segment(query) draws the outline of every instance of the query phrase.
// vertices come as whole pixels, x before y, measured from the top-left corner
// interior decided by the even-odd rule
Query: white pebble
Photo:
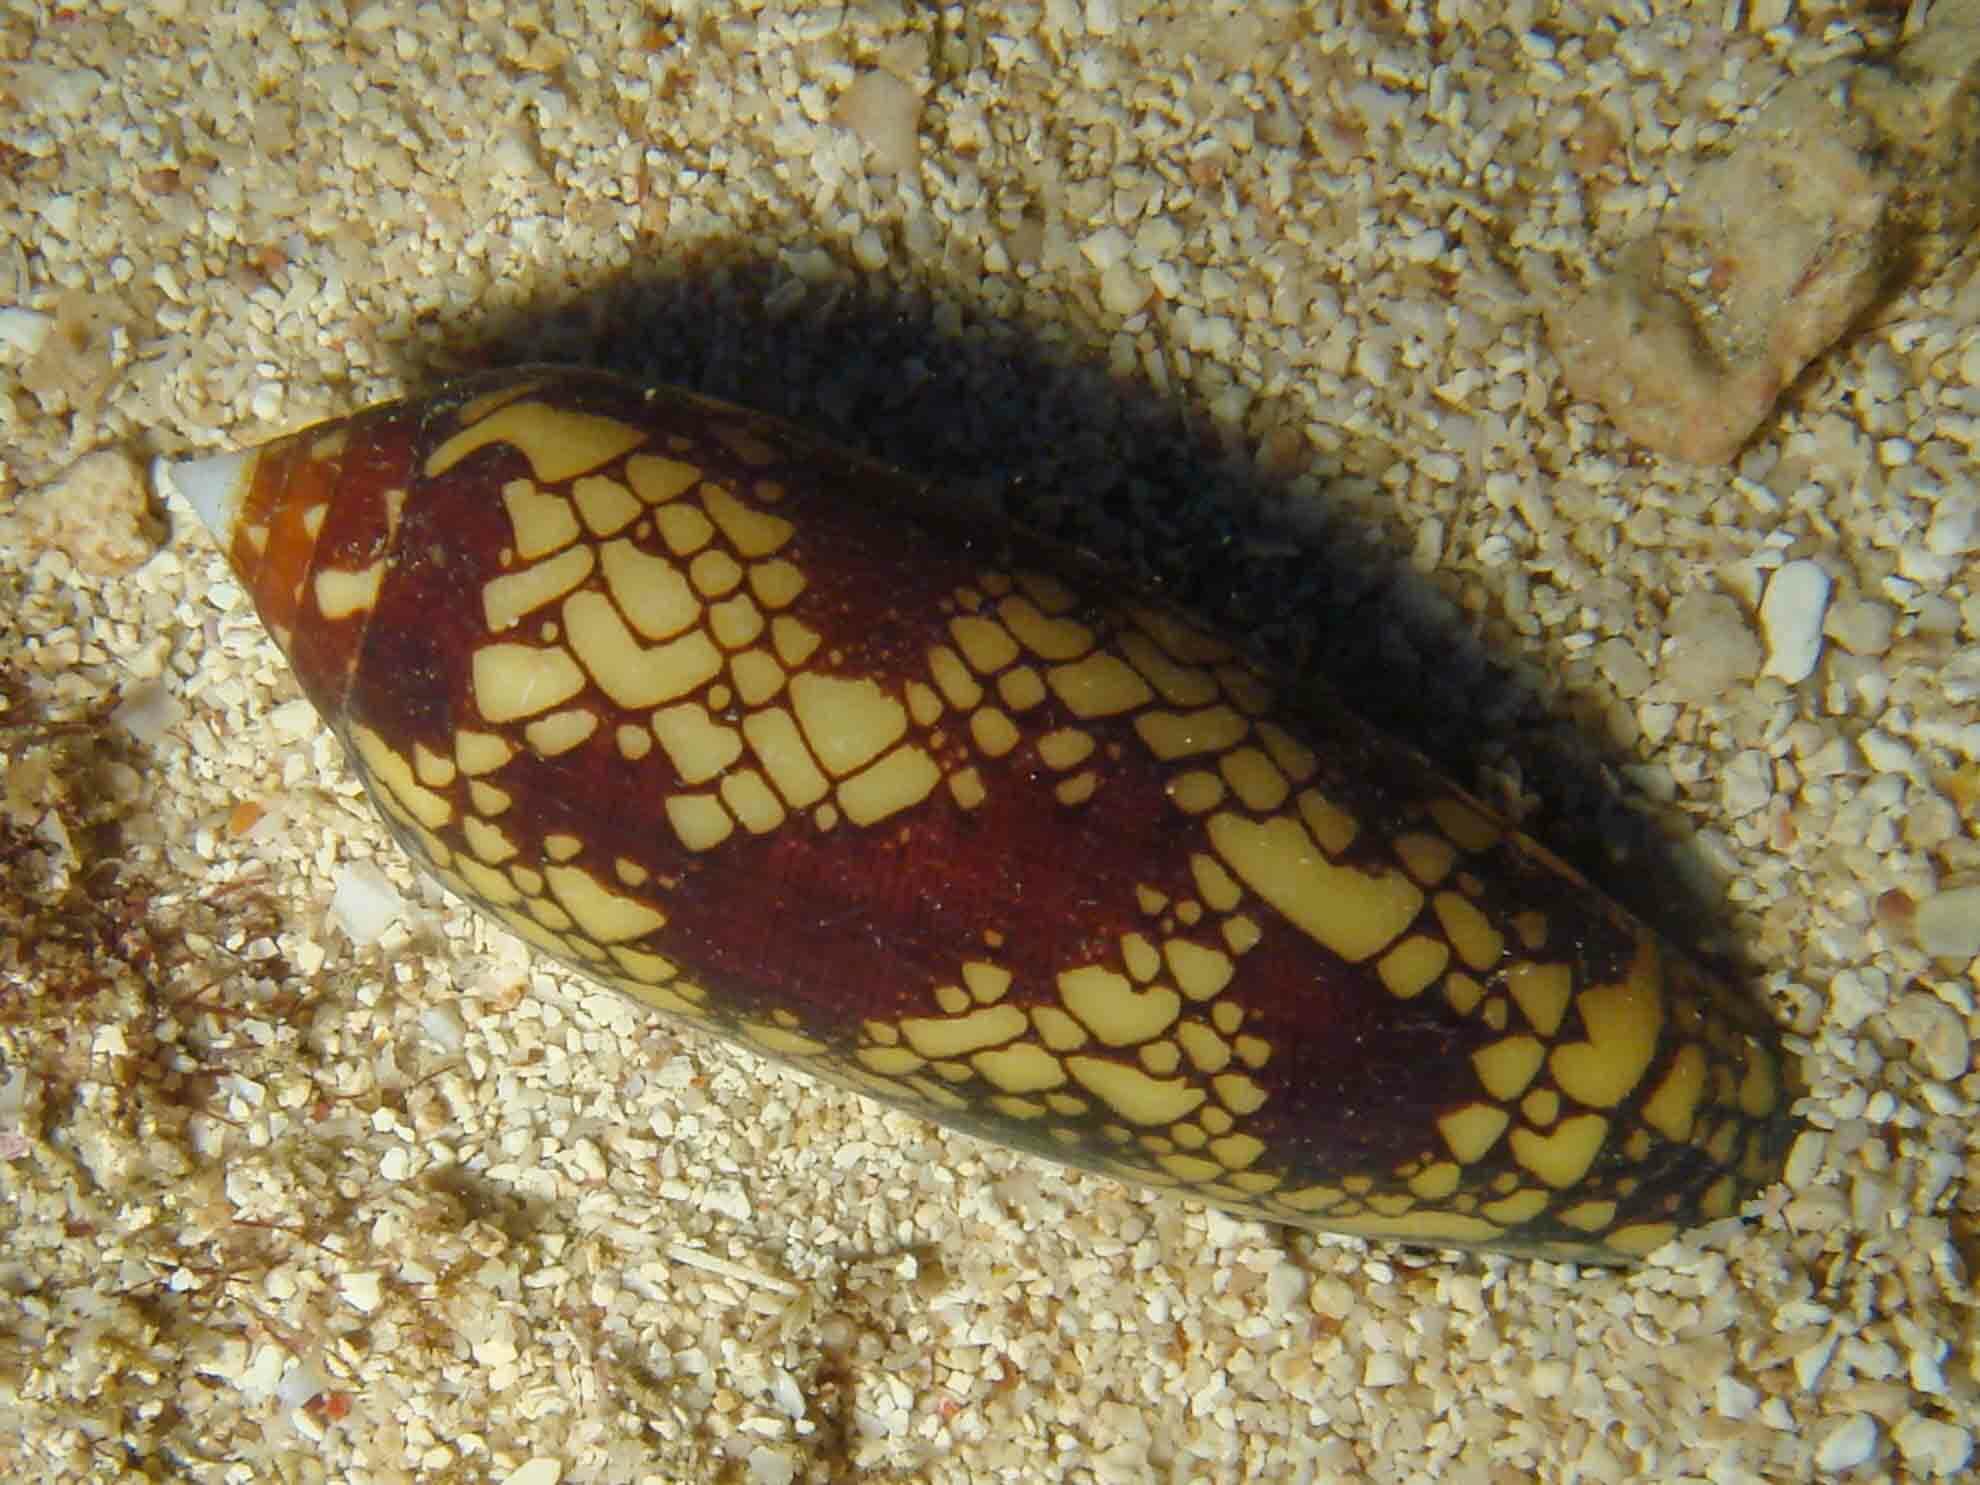
[[[888,72],[876,69],[863,73],[841,97],[833,114],[834,120],[852,132],[870,151],[869,161],[874,171],[881,174],[910,175],[919,170],[919,121],[923,102],[912,85]]]
[[[1562,1396],[1573,1377],[1567,1362],[1558,1358],[1550,1358],[1534,1364],[1529,1372],[1528,1385],[1534,1396],[1546,1399]]]
[[[1141,261],[1150,262],[1169,257],[1183,244],[1184,234],[1172,217],[1154,216],[1144,220],[1136,230],[1134,242],[1135,251]]]
[[[1913,929],[1919,947],[1936,958],[1964,962],[1980,954],[1980,886],[1969,885],[1938,893],[1918,905],[1913,920]]]
[[[1381,129],[1401,119],[1409,109],[1409,98],[1404,94],[1388,90],[1372,82],[1363,82],[1347,90],[1344,100],[1349,110],[1360,114],[1371,129]]]
[[[537,173],[540,169],[534,138],[526,129],[516,126],[499,131],[494,137],[484,158],[491,175],[498,177],[523,178]]]
[[[346,1302],[361,1312],[369,1314],[378,1309],[383,1299],[380,1275],[374,1271],[355,1271],[343,1273],[339,1280],[339,1290]]]
[[[557,1485],[562,1476],[562,1462],[554,1458],[539,1456],[531,1459],[515,1470],[503,1480],[502,1485]]]
[[[1938,1337],[1919,1336],[1914,1339],[1909,1357],[1908,1371],[1911,1386],[1917,1391],[1928,1395],[1944,1396],[1946,1392],[1946,1381],[1942,1367],[1950,1348],[1948,1341]],[[1925,1084],[1925,1091],[1937,1088],[1938,1084]],[[1962,1110],[1962,1117],[1970,1116],[1970,1110]]]
[[[289,1408],[301,1407],[330,1388],[332,1383],[315,1358],[307,1355],[290,1362],[276,1390],[276,1396],[283,1406]]]
[[[1401,1382],[1406,1376],[1399,1359],[1393,1352],[1379,1351],[1368,1355],[1364,1374],[1364,1385],[1370,1387],[1385,1387]]]
[[[30,86],[39,96],[39,100],[51,110],[69,118],[80,118],[104,87],[105,79],[102,74],[89,67],[56,69],[48,68],[39,69],[40,75],[32,79]]]
[[[1619,696],[1628,699],[1639,697],[1647,690],[1654,679],[1653,672],[1630,642],[1615,636],[1598,646],[1595,657],[1598,667]]]
[[[360,947],[377,943],[393,921],[403,916],[406,910],[404,900],[394,885],[379,867],[369,861],[353,861],[339,869],[329,912],[330,919]]]
[[[797,1463],[788,1449],[770,1445],[760,1445],[750,1451],[747,1461],[751,1485],[789,1485],[797,1476]]]
[[[72,237],[80,216],[79,203],[74,195],[63,194],[50,197],[40,206],[40,214],[50,228],[63,237]]]
[[[317,732],[322,726],[320,716],[309,701],[298,698],[281,704],[268,714],[269,725],[276,738],[284,742],[293,742]]]
[[[1852,1031],[1871,1015],[1884,1007],[1888,989],[1883,977],[1874,971],[1844,969],[1836,973],[1829,985],[1829,1019],[1845,1031]]]
[[[1888,1016],[1895,1032],[1913,1047],[1913,1059],[1931,1078],[1950,1082],[1966,1075],[1970,1060],[1970,1040],[1964,1020],[1954,1008],[1931,993],[1923,990],[1907,993],[1892,1006]]]
[[[1895,611],[1887,604],[1873,599],[1851,599],[1832,605],[1826,614],[1824,632],[1846,651],[1858,655],[1878,655],[1886,652],[1891,645],[1896,621]]]
[[[778,1410],[793,1420],[803,1419],[809,1408],[805,1395],[792,1375],[778,1367],[773,1373],[771,1390]]]
[[[1758,613],[1767,651],[1765,672],[1793,685],[1812,674],[1820,654],[1824,618],[1831,589],[1830,577],[1814,561],[1798,560],[1784,564],[1769,581]]]
[[[117,707],[111,714],[111,721],[122,728],[136,740],[148,746],[154,744],[185,718],[187,713],[172,691],[157,681],[140,682],[126,691]]]
[[[1125,317],[1138,313],[1147,302],[1153,291],[1150,282],[1125,261],[1117,261],[1103,270],[1100,281],[1100,295],[1103,305],[1109,312]]]
[[[1716,1383],[1716,1408],[1720,1415],[1730,1420],[1741,1421],[1751,1416],[1760,1399],[1758,1390],[1729,1376],[1721,1376]]]
[[[888,258],[887,246],[880,233],[875,228],[868,226],[858,233],[852,244],[853,258],[860,268],[868,272],[875,272],[884,267]]]
[[[1909,775],[1916,767],[1916,754],[1906,743],[1883,732],[1873,729],[1864,733],[1859,739],[1859,746],[1865,760],[1875,772],[1888,774]]]
[[[1737,602],[1721,594],[1694,590],[1674,605],[1667,622],[1668,641],[1660,665],[1662,676],[1682,700],[1698,704],[1717,700],[1730,688],[1753,678],[1761,661],[1761,647],[1748,628]]]
[[[1945,700],[1955,705],[1964,706],[1980,699],[1980,646],[1970,646],[1957,653],[1940,668],[1938,677],[1941,694]]]
[[[1936,556],[1956,556],[1971,552],[1980,546],[1980,503],[1970,494],[1946,495],[1937,504],[1923,540],[1927,551]]]
[[[1941,556],[1931,553],[1921,544],[1906,543],[1897,550],[1898,574],[1907,581],[1926,588],[1935,589],[1943,585],[1960,572],[1965,564],[1960,556]]]
[[[1874,1419],[1868,1414],[1853,1414],[1842,1423],[1829,1431],[1817,1448],[1815,1458],[1816,1468],[1825,1473],[1838,1474],[1858,1467],[1870,1459],[1876,1447],[1877,1431]]]
[[[1402,245],[1401,255],[1405,260],[1415,263],[1428,263],[1438,261],[1448,252],[1448,240],[1442,230],[1430,229],[1415,234]]]
[[[1746,750],[1736,755],[1722,776],[1721,795],[1725,810],[1732,818],[1741,818],[1765,807],[1772,797],[1772,765],[1767,754],[1759,750]]]
[[[1822,1168],[1827,1152],[1828,1135],[1820,1129],[1804,1129],[1796,1138],[1784,1167],[1782,1179],[1792,1190],[1800,1191],[1810,1186]]]
[[[1393,372],[1394,360],[1392,352],[1387,347],[1365,338],[1356,345],[1353,364],[1356,373],[1375,386],[1386,386]]]
[[[27,356],[31,356],[41,350],[53,328],[54,320],[52,316],[23,308],[5,306],[0,308],[0,344]]]
[[[1895,1199],[1893,1188],[1888,1181],[1866,1172],[1858,1172],[1850,1183],[1850,1220],[1853,1231],[1868,1233],[1881,1230],[1887,1221]],[[1866,1108],[1866,1118],[1872,1112]]]
[[[1969,1432],[1964,1428],[1914,1413],[1906,1416],[1893,1430],[1893,1439],[1905,1463],[1929,1476],[1952,1476],[1965,1469],[1971,1458],[1973,1446]]]
[[[1914,1210],[1933,1211],[1938,1201],[1963,1172],[1963,1162],[1957,1153],[1941,1150],[1928,1153],[1919,1163],[1919,1179],[1913,1196]],[[1920,1348],[1914,1351],[1911,1358],[1912,1385],[1920,1391],[1936,1393],[1942,1390],[1943,1376],[1937,1357]],[[1970,1107],[1961,1107],[1956,1093],[1936,1083],[1929,1083],[1921,1092],[1932,1112],[1955,1113],[1962,1117],[1970,1117]],[[1934,1094],[1945,1094],[1951,1105]]]
[[[1646,702],[1638,707],[1638,721],[1647,742],[1653,745],[1659,745],[1670,736],[1675,727],[1681,709],[1670,702]],[[1669,797],[1675,798],[1675,792]]]
[[[255,1348],[250,1358],[242,1358],[247,1363],[229,1377],[244,1394],[258,1402],[279,1391],[284,1365],[282,1350],[273,1345],[263,1345]]]
[[[1125,233],[1117,227],[1107,227],[1086,237],[1080,244],[1080,251],[1094,267],[1103,271],[1122,261],[1128,254],[1132,245]]]
[[[252,384],[253,388],[250,399],[250,413],[256,421],[265,423],[273,420],[281,410],[285,390],[280,383],[269,381],[258,381]]]
[[[1797,1352],[1793,1358],[1793,1366],[1798,1386],[1805,1392],[1811,1391],[1826,1370],[1833,1357],[1837,1342],[1836,1332],[1831,1327],[1818,1339]]]
[[[450,1005],[441,1004],[428,1007],[421,1012],[419,1019],[422,1030],[437,1046],[449,1053],[458,1052],[465,1046],[466,1028],[458,1012]]]

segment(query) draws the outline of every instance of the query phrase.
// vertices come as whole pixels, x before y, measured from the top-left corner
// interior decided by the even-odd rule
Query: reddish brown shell
[[[681,393],[540,367],[476,378],[430,398],[385,405],[266,446],[246,467],[228,552],[313,700],[340,735],[396,834],[447,886],[544,950],[656,1007],[946,1124],[1268,1219],[1335,1231],[1605,1261],[1641,1254],[1695,1221],[1731,1214],[1774,1171],[1785,1126],[1781,1054],[1765,1020],[1563,866],[1398,747],[1347,715],[1288,716],[1271,681],[1207,631],[1155,607],[1104,596],[1008,532],[936,507],[913,483],[771,420]]]

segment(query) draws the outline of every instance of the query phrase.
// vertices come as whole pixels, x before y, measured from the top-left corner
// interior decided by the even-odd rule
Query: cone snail
[[[1002,1143],[1267,1219],[1313,1229],[1581,1261],[1628,1262],[1695,1223],[1734,1214],[1779,1165],[1790,1073],[1764,1016],[1413,756],[1345,713],[1293,714],[1269,677],[1187,617],[1107,591],[1037,542],[947,507],[915,482],[774,420],[674,390],[642,388],[599,373],[535,367],[493,373],[326,423],[252,450],[171,465],[401,844],[451,891],[553,957],[663,1012],[932,1119]]]

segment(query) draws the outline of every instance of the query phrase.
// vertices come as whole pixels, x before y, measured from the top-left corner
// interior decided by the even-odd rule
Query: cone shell
[[[675,391],[642,389],[599,374],[533,368],[494,374],[319,426],[198,474],[231,561],[400,841],[451,890],[549,954],[669,1014],[952,1127],[1274,1221],[1346,1233],[1580,1260],[1627,1261],[1700,1221],[1730,1215],[1775,1172],[1786,1127],[1782,1055],[1764,1017],[1415,757],[1346,714],[1290,715],[1272,682],[1215,635],[1170,611],[1099,592],[1059,555],[948,508],[913,482],[774,421]]]

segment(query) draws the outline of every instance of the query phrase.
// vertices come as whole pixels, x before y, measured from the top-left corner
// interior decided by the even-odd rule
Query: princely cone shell
[[[314,427],[230,464],[218,521],[229,558],[401,843],[449,888],[546,952],[662,1011],[967,1132],[1281,1222],[1348,1233],[1595,1261],[1624,1261],[1740,1204],[1775,1173],[1786,1129],[1787,1079],[1774,1033],[1756,1010],[1409,753],[1342,712],[1295,716],[1235,649],[1171,611],[1102,593],[1068,564],[995,523],[948,511],[913,482],[766,417],[589,372],[524,367]]]

